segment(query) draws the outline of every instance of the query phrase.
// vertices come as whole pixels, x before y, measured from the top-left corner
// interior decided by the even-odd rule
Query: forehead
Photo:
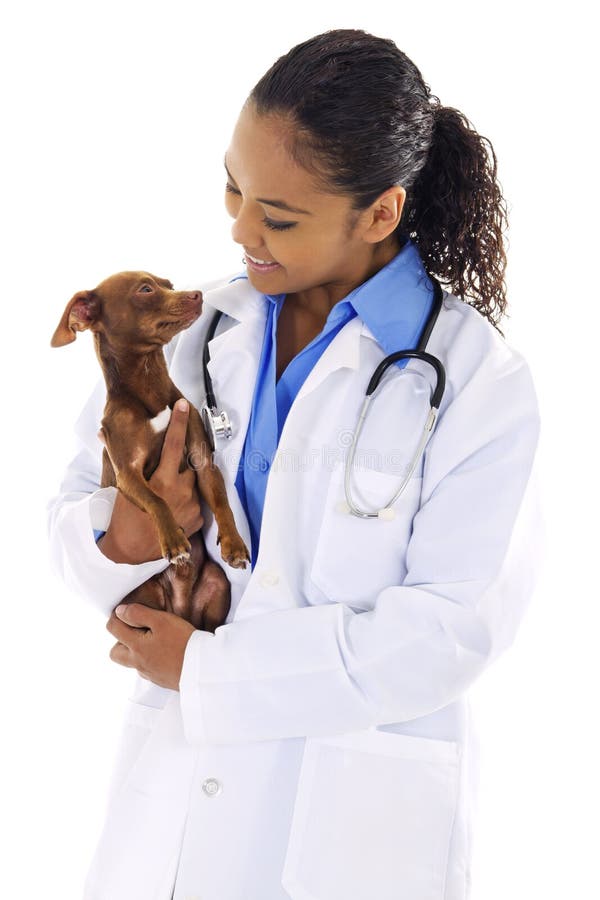
[[[163,287],[171,285],[167,280],[153,275],[144,271],[124,271],[111,276],[103,281],[98,285],[97,289],[100,293],[104,289],[108,289],[112,291],[127,291],[145,281],[149,281]]]
[[[307,202],[301,202],[301,196],[323,193],[322,185],[320,191],[316,178],[294,160],[288,151],[287,146],[293,136],[294,125],[288,117],[271,115],[259,116],[250,105],[242,108],[225,156],[227,167],[235,181],[257,196],[280,196],[287,200],[293,196],[297,201],[297,205],[306,207]]]

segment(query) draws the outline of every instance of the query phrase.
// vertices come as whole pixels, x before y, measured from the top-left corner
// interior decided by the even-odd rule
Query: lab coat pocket
[[[117,752],[108,793],[109,803],[119,791],[132,772],[139,757],[163,710],[159,707],[148,706],[132,700],[127,700]]]
[[[412,522],[420,502],[422,479],[419,475],[413,476],[392,508],[390,518],[361,518],[350,513],[345,499],[344,472],[341,468],[332,474],[327,492],[321,525],[310,574],[311,581],[333,602],[343,602],[363,610],[372,609],[378,593],[386,587],[401,583],[406,574],[406,551],[412,531]],[[363,466],[356,469],[352,493],[355,504],[369,512],[385,507],[397,490],[401,482],[401,475],[369,469]]]
[[[296,801],[282,877],[283,886],[293,900],[399,900],[443,900],[449,848],[458,795],[460,754],[458,743],[371,730],[325,738],[307,738],[297,790]]]

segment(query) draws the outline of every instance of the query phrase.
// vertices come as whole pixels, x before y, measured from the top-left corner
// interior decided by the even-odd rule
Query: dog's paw
[[[222,559],[234,568],[246,569],[246,563],[251,560],[250,554],[244,542],[238,534],[233,537],[223,537],[219,534],[217,538],[217,544],[221,544],[221,553]]]
[[[187,563],[191,558],[191,545],[187,537],[183,528],[177,526],[175,531],[166,535],[161,538],[161,547],[162,555],[172,564],[178,566]]]
[[[182,570],[191,565],[191,557],[190,553],[179,553],[178,555],[168,560],[173,565]]]

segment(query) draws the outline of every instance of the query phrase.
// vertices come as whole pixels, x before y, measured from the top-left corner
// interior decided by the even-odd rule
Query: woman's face
[[[369,211],[358,213],[351,209],[352,201],[348,196],[324,192],[318,189],[314,178],[291,159],[284,146],[285,122],[273,117],[260,117],[249,104],[241,112],[225,157],[227,180],[225,200],[227,210],[234,220],[232,236],[245,250],[247,275],[254,287],[266,294],[299,293],[321,287],[328,287],[334,302],[372,274],[376,255],[381,256],[382,247],[366,225],[370,220]],[[388,259],[398,252],[398,244],[386,240]],[[251,257],[271,265],[254,264]]]

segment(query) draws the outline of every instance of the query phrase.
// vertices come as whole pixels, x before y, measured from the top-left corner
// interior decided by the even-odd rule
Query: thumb
[[[118,605],[114,611],[117,617],[125,623],[133,627],[141,627],[152,628],[155,621],[156,610],[143,604],[142,603],[126,603]]]
[[[160,460],[160,465],[169,469],[175,473],[179,473],[179,468],[185,445],[189,412],[189,404],[184,398],[180,398],[175,405],[164,439]]]

